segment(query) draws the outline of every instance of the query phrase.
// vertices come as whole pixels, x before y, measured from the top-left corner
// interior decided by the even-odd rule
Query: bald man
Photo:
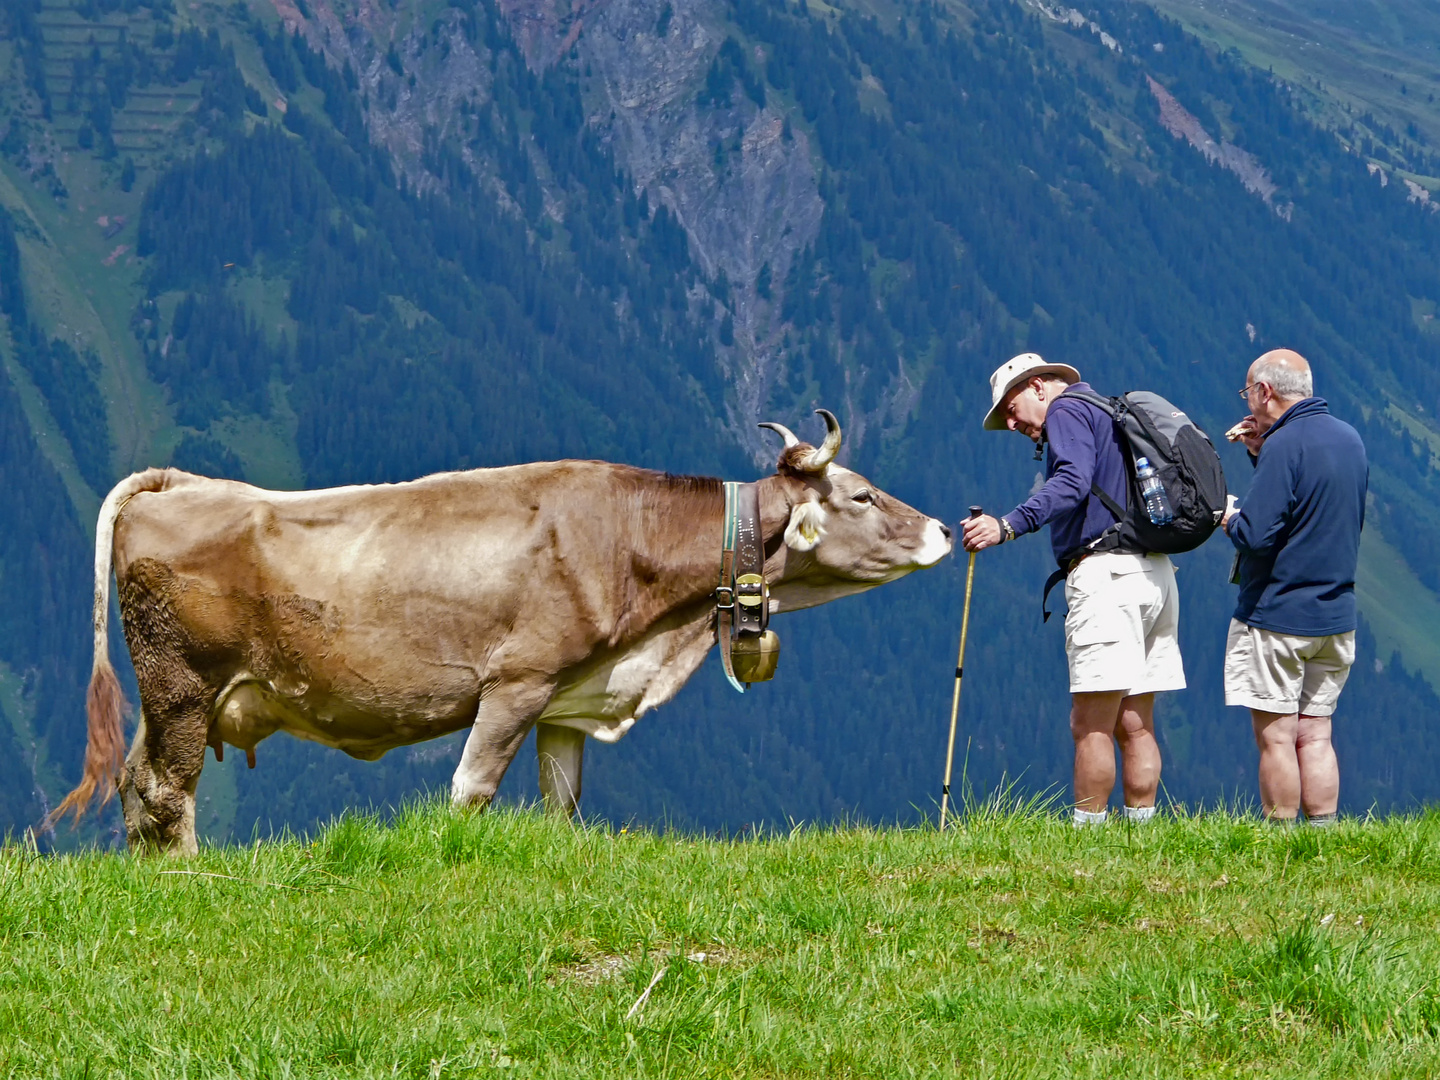
[[[1228,633],[1224,673],[1226,704],[1249,708],[1260,756],[1259,782],[1265,815],[1275,822],[1295,822],[1301,807],[1311,825],[1332,825],[1338,808],[1339,768],[1331,740],[1332,715],[1355,658],[1356,605],[1354,583],[1368,482],[1366,451],[1357,431],[1331,414],[1325,401],[1314,396],[1310,366],[1299,353],[1282,349],[1265,353],[1251,364],[1242,394],[1251,413],[1230,432],[1250,451],[1255,471],[1247,497],[1228,511],[1222,525],[1237,550],[1239,599]]]

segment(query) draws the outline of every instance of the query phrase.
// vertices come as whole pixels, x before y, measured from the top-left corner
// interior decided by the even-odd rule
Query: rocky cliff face
[[[700,265],[713,279],[722,274],[732,287],[735,346],[723,350],[736,396],[729,419],[743,442],[750,442],[773,379],[780,375],[780,287],[796,252],[814,240],[823,211],[810,142],[771,101],[761,108],[750,98],[736,93],[729,104],[702,107],[696,96],[727,35],[721,4],[714,0],[613,0],[596,8],[575,44],[589,77],[586,89],[592,124],[610,139],[618,160],[635,181],[675,212],[687,230]],[[756,283],[768,266],[770,299],[763,296]],[[764,64],[758,49],[752,62]]]
[[[612,148],[617,164],[654,205],[667,206],[690,237],[692,253],[712,285],[694,289],[691,302],[712,325],[732,392],[725,426],[758,457],[768,458],[773,450],[756,432],[772,383],[786,374],[779,309],[786,275],[797,252],[816,238],[823,210],[811,140],[772,93],[764,106],[740,92],[701,102],[707,76],[729,34],[720,0],[503,0],[499,9],[532,69],[542,71],[567,61],[579,72],[589,124]],[[298,30],[337,65],[349,64],[356,74],[371,137],[393,154],[414,185],[433,185],[426,154],[450,138],[479,178],[491,178],[494,170],[463,140],[464,117],[490,100],[491,59],[483,43],[466,37],[463,13],[450,7],[428,26],[416,24],[413,13],[361,1],[311,0],[304,14],[292,0],[272,0],[288,30]],[[547,208],[558,223],[564,221],[564,200],[548,190]],[[503,203],[510,197],[493,181],[482,188]],[[733,327],[733,345],[719,329],[728,316]],[[762,69],[765,55],[756,48],[750,62]]]
[[[1258,196],[1268,205],[1274,205],[1273,196],[1278,189],[1268,172],[1253,155],[1227,141],[1217,142],[1206,130],[1199,120],[1190,113],[1156,79],[1147,76],[1147,86],[1159,106],[1161,123],[1173,137],[1185,140],[1209,161],[1234,173],[1249,192]],[[1274,208],[1281,217],[1289,221],[1294,204],[1285,203]]]
[[[413,182],[423,187],[432,181],[423,165],[426,150],[442,139],[458,136],[467,111],[489,100],[492,77],[485,49],[466,38],[461,12],[450,7],[427,27],[415,25],[409,13],[361,0],[310,0],[303,13],[293,0],[271,0],[287,31],[302,33],[313,48],[321,49],[332,62],[355,72],[368,127],[374,141],[388,149]],[[461,150],[478,173],[485,171],[473,154]]]

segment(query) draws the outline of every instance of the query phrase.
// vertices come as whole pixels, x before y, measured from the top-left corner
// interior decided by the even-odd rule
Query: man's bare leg
[[[1268,819],[1280,821],[1293,821],[1297,815],[1301,799],[1301,773],[1297,751],[1299,716],[1295,714],[1282,714],[1252,709],[1252,724],[1260,754],[1259,783],[1263,810]],[[1338,798],[1338,776],[1334,788]]]
[[[1120,715],[1114,729],[1114,737],[1120,748],[1123,785],[1125,805],[1129,807],[1151,807],[1155,805],[1161,771],[1161,758],[1153,724],[1154,693],[1126,696],[1120,704]]]
[[[1331,739],[1331,717],[1299,714],[1296,737],[1300,795],[1300,803],[1308,819],[1326,818],[1334,815],[1338,807],[1339,779],[1338,763]]]
[[[1071,729],[1075,745],[1074,770],[1075,805],[1080,810],[1095,813],[1105,811],[1115,782],[1115,761],[1114,736],[1124,695],[1122,691],[1077,693],[1072,695]]]

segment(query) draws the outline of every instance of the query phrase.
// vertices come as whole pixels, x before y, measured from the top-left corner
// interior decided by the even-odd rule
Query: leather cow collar
[[[759,490],[756,483],[725,482],[725,512],[719,584],[714,593],[717,612],[717,637],[726,677],[737,691],[744,692],[744,685],[736,674],[732,651],[736,637],[758,638],[767,631],[769,616],[769,587],[764,575],[764,545],[760,527]]]

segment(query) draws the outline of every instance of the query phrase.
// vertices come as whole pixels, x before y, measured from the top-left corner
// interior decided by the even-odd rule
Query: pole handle
[[[983,512],[983,508],[978,505],[971,505],[969,508],[970,519],[975,519],[981,516]]]

